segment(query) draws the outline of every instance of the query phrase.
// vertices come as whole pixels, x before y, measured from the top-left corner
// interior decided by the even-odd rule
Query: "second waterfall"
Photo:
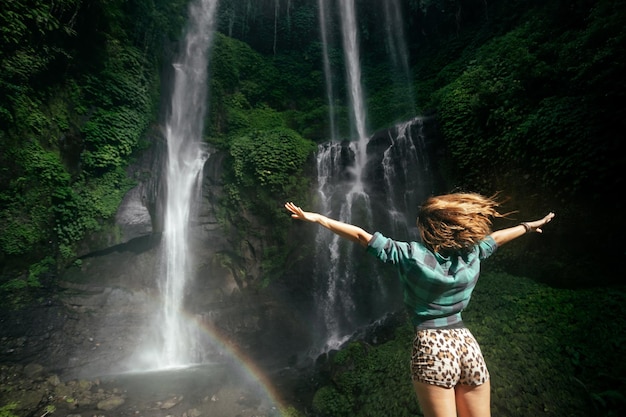
[[[433,184],[430,176],[423,131],[424,120],[417,117],[371,136],[367,131],[367,111],[361,77],[359,29],[354,0],[342,0],[336,3],[340,20],[347,95],[347,101],[350,105],[351,139],[338,142],[333,128],[329,142],[319,145],[317,155],[317,211],[339,220],[368,228],[373,227],[399,239],[416,239],[415,216],[419,202],[432,193]],[[318,320],[314,333],[315,344],[309,353],[312,356],[340,347],[360,327],[368,324],[401,305],[395,279],[385,280],[378,264],[366,256],[362,248],[344,241],[321,227],[316,236],[314,270],[315,302]],[[397,66],[398,82],[406,82],[405,91],[412,91],[401,25],[401,15],[398,2],[393,1],[383,9],[387,18],[387,35],[391,53],[390,62]],[[321,38],[324,45],[324,66],[332,128],[334,119],[333,108],[333,75],[328,58],[329,29],[332,25],[329,0],[319,0]]]

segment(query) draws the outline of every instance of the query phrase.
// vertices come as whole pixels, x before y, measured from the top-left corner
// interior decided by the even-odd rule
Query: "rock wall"
[[[163,172],[164,141],[157,135],[153,135],[153,146],[142,154],[128,172],[138,183],[125,197],[111,226],[101,233],[88,237],[80,247],[80,259],[60,275],[58,292],[40,306],[34,306],[0,315],[4,326],[0,334],[3,340],[0,362],[37,363],[65,378],[92,377],[125,370],[130,367],[135,348],[144,342],[151,315],[159,309],[159,292],[157,282],[161,264],[159,240],[162,227],[163,209],[160,199],[164,189],[159,172]],[[191,232],[193,257],[195,261],[195,280],[189,285],[187,293],[188,314],[212,329],[224,340],[240,347],[245,354],[272,367],[286,366],[291,352],[303,349],[307,341],[305,335],[298,334],[299,325],[290,310],[277,295],[285,291],[275,288],[257,292],[254,283],[259,281],[264,243],[261,237],[238,240],[236,231],[226,231],[217,216],[217,205],[223,190],[222,173],[225,154],[213,151],[204,168],[203,190]],[[293,343],[284,340],[285,332],[292,336]]]

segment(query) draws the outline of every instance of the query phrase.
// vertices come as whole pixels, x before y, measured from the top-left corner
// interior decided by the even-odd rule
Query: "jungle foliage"
[[[625,206],[614,198],[614,191],[625,188],[621,171],[625,160],[619,132],[624,130],[626,85],[620,75],[625,69],[624,55],[626,10],[624,1],[583,1],[565,4],[558,2],[498,2],[485,8],[483,17],[459,21],[457,33],[432,43],[429,49],[418,52],[415,70],[421,107],[435,110],[446,146],[442,169],[451,189],[467,189],[489,194],[501,190],[511,198],[511,207],[539,217],[546,206],[558,213],[559,219],[554,229],[556,239],[539,248],[542,252],[538,259],[561,259],[560,269],[545,270],[532,276],[559,285],[590,285],[595,282],[619,283],[599,259],[605,256],[623,257],[619,249],[623,227],[605,212],[606,206],[622,212]],[[602,241],[603,253],[583,249],[581,242]],[[594,231],[578,229],[590,218],[595,218]],[[554,281],[557,276],[567,277],[567,283]]]
[[[595,200],[620,185],[620,180],[613,175],[623,161],[612,154],[619,148],[613,129],[623,125],[625,84],[619,74],[625,69],[623,60],[615,59],[625,53],[626,35],[620,28],[624,21],[623,2],[587,2],[587,7],[562,9],[549,3],[523,13],[519,24],[476,47],[469,46],[471,53],[465,51],[458,61],[443,67],[444,79],[438,81],[441,85],[431,97],[430,105],[437,109],[443,135],[446,139],[451,159],[465,186],[480,183],[482,178],[509,176],[511,182],[518,178],[528,178],[530,186],[554,193],[557,198],[570,199],[582,196]]]
[[[0,261],[4,267],[1,288],[15,292],[16,288],[40,286],[38,278],[22,272],[31,264],[46,265],[49,275],[76,257],[76,245],[88,234],[102,229],[115,213],[124,194],[132,185],[125,171],[134,153],[143,147],[144,135],[157,114],[159,94],[159,71],[165,35],[178,36],[182,22],[180,11],[186,2],[157,1],[153,2],[83,2],[72,0],[45,2],[24,0],[5,3],[0,18],[0,61],[2,65],[0,76],[0,212]],[[41,259],[55,259],[42,264]]]
[[[279,249],[285,244],[288,222],[281,203],[289,199],[303,200],[309,191],[309,181],[303,173],[304,166],[315,149],[315,143],[298,132],[307,132],[298,121],[299,115],[306,114],[306,105],[295,105],[290,101],[295,97],[309,97],[296,74],[306,73],[307,69],[287,70],[282,67],[290,61],[285,59],[268,59],[242,42],[218,33],[211,55],[210,108],[207,125],[207,141],[227,154],[223,175],[225,183],[219,216],[225,228],[233,231],[232,240],[244,242],[250,236],[261,238],[267,243],[263,257],[263,282],[254,284],[266,285],[271,277],[276,276],[284,264],[286,252]],[[291,73],[293,78],[284,76]]]
[[[592,208],[604,205],[611,190],[623,188],[622,177],[614,175],[621,165],[619,137],[613,133],[624,129],[624,59],[624,1],[582,1],[573,3],[520,1],[507,3],[461,2],[455,0],[409,1],[404,4],[406,42],[415,78],[414,89],[394,84],[403,77],[388,66],[385,26],[380,24],[381,3],[362,0],[357,2],[362,51],[363,83],[367,91],[370,130],[381,129],[418,112],[436,112],[448,155],[441,165],[450,188],[464,188],[488,193],[503,189],[514,196],[536,193],[535,206],[551,205],[568,224],[577,224]],[[0,135],[0,261],[6,266],[2,285],[14,289],[15,278],[35,289],[39,281],[26,278],[29,266],[52,256],[51,272],[76,258],[76,245],[86,236],[107,227],[125,192],[133,185],[124,172],[137,151],[148,145],[145,132],[157,122],[160,96],[160,68],[172,52],[169,44],[180,35],[185,16],[184,1],[81,2],[66,0],[49,4],[24,0],[9,2],[1,16]],[[267,162],[285,150],[288,143],[302,149],[290,154],[292,166],[253,172],[231,171],[222,219],[233,220],[240,209],[253,206],[266,226],[279,221],[277,201],[300,192],[304,202],[306,181],[300,173],[311,147],[307,140],[275,143],[294,136],[323,141],[331,135],[325,98],[316,2],[308,0],[297,6],[288,1],[221,2],[218,34],[211,62],[210,109],[206,132],[209,142],[230,154],[236,166],[256,161],[240,150],[274,135],[272,146],[265,146]],[[349,135],[344,74],[338,70],[334,87],[339,136]],[[329,56],[334,67],[342,69],[343,55],[339,22],[330,20]],[[619,240],[605,215],[599,219],[598,230],[604,230],[609,248]],[[578,249],[563,248],[577,258],[587,256]]]
[[[331,357],[331,381],[317,390],[314,396],[312,404],[316,412],[322,417],[382,416],[391,415],[401,417],[418,416],[419,408],[407,371],[412,330],[410,326],[403,326],[396,330],[395,338],[385,343],[373,346],[363,342],[354,342]]]

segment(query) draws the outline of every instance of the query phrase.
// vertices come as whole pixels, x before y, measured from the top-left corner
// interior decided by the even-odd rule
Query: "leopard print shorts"
[[[418,329],[413,345],[411,364],[412,380],[450,388],[458,384],[479,386],[489,380],[489,374],[478,343],[467,328],[460,328],[456,329]]]

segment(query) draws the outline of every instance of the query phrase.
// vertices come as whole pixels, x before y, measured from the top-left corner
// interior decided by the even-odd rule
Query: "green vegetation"
[[[210,111],[207,133],[212,143],[218,143],[223,136],[231,136],[239,131],[260,130],[276,127],[289,127],[303,136],[314,140],[326,138],[327,120],[327,110],[324,98],[319,92],[323,85],[323,77],[312,58],[303,60],[300,52],[291,52],[275,57],[267,57],[254,50],[245,43],[218,33],[211,58]],[[317,43],[309,47],[315,51]]]
[[[260,187],[267,190],[274,195],[279,194],[286,196],[295,187],[294,176],[301,167],[306,159],[314,148],[313,143],[307,142],[294,131],[286,129],[277,129],[259,132],[255,135],[236,137],[231,146],[231,154],[234,160],[233,167],[234,175],[238,184],[242,187],[248,189]]]
[[[280,410],[280,417],[304,417],[304,414],[303,414],[293,407],[289,406],[290,407],[282,408]]]
[[[527,186],[554,193],[557,197],[570,199],[582,195],[595,198],[615,186],[615,179],[610,173],[616,171],[621,161],[612,155],[617,146],[610,126],[619,125],[624,116],[623,108],[616,99],[625,89],[616,72],[623,64],[613,65],[613,58],[624,53],[625,35],[617,26],[623,23],[624,13],[616,2],[599,2],[595,7],[583,8],[566,16],[555,12],[550,4],[527,11],[518,25],[490,39],[442,68],[438,88],[431,97],[430,106],[437,108],[442,131],[449,146],[450,161],[462,186],[480,184],[484,178],[509,177],[506,182],[513,182],[519,177],[529,178]],[[493,182],[484,187],[493,187]]]
[[[0,417],[18,417],[12,412],[17,408],[18,404],[16,403],[10,403],[1,407],[0,408]]]
[[[609,268],[598,261],[602,256],[621,257],[620,243],[622,232],[614,217],[606,215],[605,207],[613,207],[619,212],[624,211],[623,203],[615,203],[614,192],[624,186],[620,172],[625,160],[616,132],[624,129],[626,87],[622,76],[625,39],[622,27],[626,17],[625,1],[581,1],[563,10],[557,2],[541,2],[525,8],[518,2],[491,4],[482,16],[459,22],[459,30],[434,42],[419,54],[415,70],[417,77],[416,91],[420,94],[422,108],[435,110],[445,144],[445,155],[441,169],[450,189],[466,189],[487,193],[502,191],[509,198],[512,209],[518,209],[527,216],[541,215],[546,206],[559,214],[554,228],[555,240],[536,245],[537,259],[560,259],[560,267],[553,263],[551,272],[533,276],[551,283],[570,286],[618,282]],[[602,240],[603,253],[587,250],[576,242]],[[596,218],[593,229],[579,234],[579,225]]]
[[[277,128],[263,131],[252,131],[245,136],[238,136],[233,139],[230,148],[231,163],[224,174],[229,180],[226,186],[226,197],[222,202],[225,219],[231,224],[236,224],[239,237],[244,241],[253,236],[261,237],[269,244],[265,249],[262,266],[264,279],[261,285],[267,285],[271,277],[281,274],[288,251],[279,249],[287,243],[285,239],[289,224],[289,220],[279,202],[300,198],[303,199],[309,188],[308,182],[302,174],[302,168],[308,157],[315,148],[314,143],[304,139],[294,131],[287,128]]]
[[[208,132],[208,142],[227,153],[228,160],[224,164],[225,196],[220,203],[221,209],[220,218],[226,230],[232,230],[232,239],[239,242],[238,247],[246,247],[249,239],[262,239],[265,244],[262,265],[263,282],[254,283],[263,286],[268,284],[270,279],[281,274],[287,252],[280,249],[284,246],[289,223],[281,203],[289,199],[304,200],[309,191],[309,181],[302,172],[309,157],[315,149],[315,144],[302,136],[293,120],[305,112],[293,108],[286,110],[288,97],[299,88],[292,83],[297,77],[291,80],[282,78],[281,63],[263,56],[240,41],[217,34],[211,60],[212,75],[210,89],[211,97]],[[227,265],[237,265],[237,259],[222,259]]]
[[[481,277],[470,306],[464,314],[464,319],[481,345],[491,375],[493,415],[589,416],[618,416],[626,410],[626,398],[620,388],[626,384],[624,362],[620,359],[624,353],[622,331],[625,321],[609,319],[599,321],[593,311],[611,311],[611,317],[625,317],[626,287],[614,288],[609,292],[598,289],[578,290],[556,289],[517,276],[491,272]],[[331,375],[314,396],[313,407],[320,416],[418,416],[418,406],[409,375],[409,364],[413,330],[408,323],[397,329],[395,339],[379,345],[354,342],[331,358]]]
[[[75,258],[77,244],[90,233],[101,230],[116,211],[124,194],[133,185],[126,175],[125,169],[135,152],[143,147],[143,137],[155,117],[158,104],[159,69],[163,37],[156,32],[172,34],[179,31],[182,21],[175,12],[184,2],[158,2],[128,5],[123,2],[91,2],[88,8],[76,0],[65,0],[52,4],[14,1],[6,5],[1,16],[0,55],[3,70],[0,76],[0,183],[0,261],[8,267],[0,281],[1,289],[15,294],[15,289],[40,288],[40,274],[22,272],[44,264],[51,274]]]
[[[417,415],[419,409],[410,379],[408,369],[412,336],[411,326],[404,326],[397,330],[395,339],[377,346],[371,346],[362,342],[355,342],[332,357],[332,383],[321,388],[316,392],[313,401],[313,407],[322,416],[384,416],[391,415],[400,417]]]
[[[137,152],[146,147],[145,134],[156,122],[159,104],[159,71],[162,59],[169,59],[162,51],[165,39],[160,34],[178,37],[185,16],[183,2],[117,2],[95,3],[84,9],[79,2],[67,1],[50,8],[44,5],[29,11],[27,2],[13,2],[4,18],[7,27],[16,26],[22,30],[3,30],[1,55],[4,70],[0,78],[0,90],[5,98],[0,104],[1,129],[0,168],[0,259],[9,266],[1,280],[1,288],[17,297],[15,290],[40,288],[38,278],[24,272],[31,265],[52,257],[57,263],[50,266],[50,274],[75,260],[77,245],[91,234],[106,232],[123,196],[133,185],[125,170]],[[225,166],[237,168],[228,172],[227,197],[223,202],[222,220],[236,224],[241,237],[251,233],[269,240],[265,270],[279,269],[281,260],[275,245],[283,244],[287,224],[275,201],[305,195],[309,186],[301,170],[315,146],[296,132],[315,130],[306,116],[308,110],[320,105],[320,98],[308,103],[307,96],[317,89],[320,78],[308,78],[311,65],[296,56],[268,59],[241,42],[218,34],[211,63],[211,109],[207,126],[208,141],[229,154],[233,161]],[[237,220],[241,211],[250,212],[254,229]],[[44,30],[35,23],[43,20],[50,23]],[[34,50],[28,42],[35,41],[42,50]],[[294,107],[294,98],[301,102]]]

